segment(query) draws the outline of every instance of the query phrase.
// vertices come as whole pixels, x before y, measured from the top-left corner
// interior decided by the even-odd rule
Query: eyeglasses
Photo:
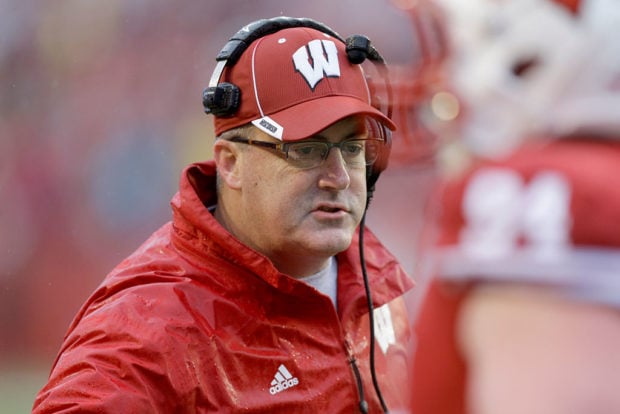
[[[266,149],[275,151],[283,158],[296,167],[302,169],[308,169],[316,167],[322,164],[327,158],[331,149],[335,147],[339,149],[346,165],[353,168],[364,167],[368,165],[372,165],[377,159],[380,151],[383,144],[382,140],[374,138],[362,139],[349,139],[336,143],[325,141],[301,141],[295,142],[277,143],[253,140],[240,137],[232,137],[229,141],[257,146]]]

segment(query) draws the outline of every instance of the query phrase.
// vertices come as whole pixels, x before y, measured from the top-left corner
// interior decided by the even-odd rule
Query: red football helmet
[[[441,11],[431,1],[403,0],[393,0],[392,3],[407,14],[412,21],[413,35],[414,60],[408,65],[390,66],[390,78],[393,91],[393,119],[399,128],[394,135],[389,165],[410,165],[414,163],[433,162],[438,146],[439,136],[443,136],[442,127],[452,123],[460,115],[459,103],[451,92],[444,73],[444,63],[450,52]]]

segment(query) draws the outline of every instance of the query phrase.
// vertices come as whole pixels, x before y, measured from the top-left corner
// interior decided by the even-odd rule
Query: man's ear
[[[227,140],[221,139],[217,139],[214,144],[213,153],[214,151],[214,159],[217,166],[218,173],[225,184],[229,187],[235,189],[240,189],[241,183],[240,159],[241,153],[237,145]]]

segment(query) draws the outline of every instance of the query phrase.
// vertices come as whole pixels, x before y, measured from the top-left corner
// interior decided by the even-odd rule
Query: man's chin
[[[348,231],[332,231],[328,232],[321,232],[321,234],[314,237],[307,238],[304,243],[307,247],[308,250],[323,254],[327,256],[332,256],[345,250],[350,246],[352,239],[352,233]]]

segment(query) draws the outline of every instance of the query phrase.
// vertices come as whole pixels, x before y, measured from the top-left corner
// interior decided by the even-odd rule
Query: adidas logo
[[[274,395],[289,388],[296,386],[299,382],[297,378],[292,376],[292,375],[285,366],[281,364],[278,369],[271,383],[271,387],[269,389],[270,394]]]

